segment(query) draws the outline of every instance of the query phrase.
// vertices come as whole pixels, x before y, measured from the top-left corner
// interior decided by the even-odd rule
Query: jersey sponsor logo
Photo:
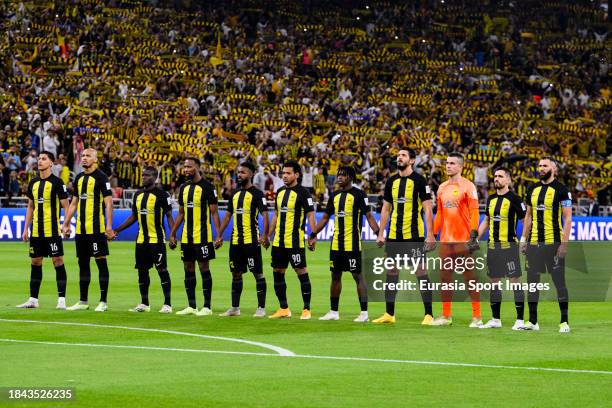
[[[339,217],[346,217],[346,213],[344,211],[340,211],[338,212],[337,212],[336,216]]]
[[[189,208],[194,208],[195,206],[193,201],[190,201],[186,203],[186,207]]]
[[[111,184],[112,183],[108,182],[106,184],[106,189],[109,190],[111,189]]]
[[[139,215],[148,215],[148,210],[146,209],[140,209],[139,213],[141,214]]]
[[[396,202],[398,203],[396,204],[400,204],[411,203],[413,201],[412,198],[404,197],[399,197]]]
[[[450,201],[446,201],[445,203],[444,201],[444,208],[457,208],[457,204],[454,202]]]
[[[499,215],[496,215],[492,217],[492,219],[494,222],[498,222],[507,220],[508,219],[507,217],[503,217]]]
[[[312,198],[309,197],[307,200],[309,206],[313,206],[313,202]]]
[[[83,200],[87,200],[88,196],[88,194],[87,193],[83,193],[80,195],[80,199]]]
[[[284,206],[280,208],[280,212],[283,213],[287,213],[291,210],[288,207]]]
[[[237,215],[241,215],[245,213],[245,212],[243,208],[238,208],[235,210],[235,214]]]
[[[536,211],[546,211],[547,208],[546,205],[542,204],[540,204],[536,206]]]
[[[40,204],[44,204],[45,200],[43,197],[39,197],[37,200],[38,203]]]

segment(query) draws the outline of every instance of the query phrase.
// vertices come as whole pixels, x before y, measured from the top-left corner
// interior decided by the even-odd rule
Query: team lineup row
[[[170,294],[171,287],[166,258],[164,217],[170,230],[168,247],[177,248],[177,232],[182,225],[180,248],[184,269],[188,306],[176,314],[202,316],[211,315],[212,277],[209,264],[223,243],[223,232],[233,220],[228,263],[232,274],[232,305],[222,316],[239,316],[244,273],[251,272],[255,278],[258,304],[254,317],[265,317],[266,285],[260,247],[271,248],[274,288],[280,307],[270,318],[291,318],[286,292],[285,273],[289,265],[297,272],[304,303],[300,319],[310,319],[311,285],[306,262],[306,247],[315,250],[317,235],[334,216],[335,221],[330,254],[331,285],[330,292],[330,311],[319,320],[337,320],[342,272],[350,272],[356,282],[361,311],[355,322],[369,322],[367,291],[361,263],[361,234],[364,217],[377,237],[377,243],[390,258],[403,251],[401,243],[422,248],[413,256],[421,257],[440,243],[440,255],[449,258],[469,257],[479,246],[478,240],[489,232],[488,258],[490,279],[493,284],[504,278],[517,284],[522,273],[517,243],[516,224],[523,219],[523,231],[519,250],[525,253],[528,284],[539,284],[541,273],[549,272],[556,287],[561,314],[560,332],[569,332],[567,292],[564,261],[571,222],[571,194],[555,178],[557,167],[553,159],[543,158],[538,165],[540,182],[529,188],[524,200],[510,190],[512,179],[508,168],[496,169],[494,175],[495,193],[488,198],[484,221],[479,226],[478,197],[474,184],[461,176],[465,158],[459,153],[451,153],[446,160],[447,181],[441,184],[435,196],[437,212],[433,214],[433,196],[425,178],[411,169],[417,153],[408,147],[397,152],[398,173],[386,182],[379,225],[370,211],[365,193],[352,185],[357,176],[353,167],[340,167],[337,176],[338,188],[330,197],[321,219],[316,223],[313,202],[308,190],[300,185],[301,167],[295,160],[284,163],[282,173],[284,185],[278,190],[271,220],[263,193],[251,184],[256,166],[245,160],[236,170],[238,189],[233,193],[223,220],[219,217],[216,193],[212,185],[201,177],[198,158],[186,158],[184,168],[188,182],[181,186],[178,196],[179,212],[174,220],[169,195],[156,186],[157,169],[145,166],[142,173],[143,186],[134,196],[130,218],[113,229],[111,189],[107,177],[97,167],[97,152],[90,148],[83,152],[82,165],[85,170],[74,178],[71,202],[66,186],[50,172],[55,157],[47,151],[38,155],[39,176],[32,180],[28,189],[29,200],[23,240],[30,240],[31,274],[29,300],[17,307],[37,308],[43,257],[51,257],[56,270],[59,309],[88,310],[88,290],[91,278],[90,259],[94,258],[98,268],[101,296],[96,311],[106,311],[109,275],[107,261],[108,241],[137,221],[139,227],[135,254],[141,301],[131,312],[149,312],[149,269],[156,267],[165,297],[161,313],[172,313]],[[71,233],[70,220],[76,215],[76,247],[79,269],[80,301],[73,306],[65,307],[66,271],[63,262],[62,234],[65,238]],[[421,267],[416,273],[424,307],[423,325],[452,325],[452,291],[442,290],[442,315],[433,318],[432,297],[427,270]],[[539,330],[537,315],[539,291],[528,292],[529,320],[524,319],[524,291],[516,289],[514,293],[516,312],[515,330]],[[472,303],[471,327],[500,328],[501,290],[490,290],[492,319],[482,324],[479,291],[469,290]],[[373,323],[395,323],[396,290],[385,289],[386,312]],[[199,311],[196,305],[196,263],[202,278],[204,305]],[[387,270],[387,288],[398,282],[399,270]],[[453,271],[444,269],[440,273],[441,282],[450,282]],[[475,282],[475,274],[470,270],[463,273],[466,283]],[[60,209],[64,209],[64,224],[59,228]],[[307,238],[304,231],[307,221],[312,232]],[[259,231],[259,216],[263,218],[263,231]]]

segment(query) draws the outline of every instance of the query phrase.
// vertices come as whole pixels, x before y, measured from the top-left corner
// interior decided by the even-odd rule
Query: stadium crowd
[[[297,158],[304,167],[302,183],[324,202],[333,187],[339,165],[354,165],[360,178],[359,186],[370,194],[380,194],[386,180],[395,170],[398,147],[407,145],[420,151],[414,168],[428,178],[434,191],[443,180],[443,159],[448,152],[461,151],[467,156],[467,175],[479,187],[483,201],[492,187],[492,170],[499,163],[512,166],[519,195],[537,178],[535,164],[540,156],[554,156],[561,164],[560,178],[576,197],[597,198],[601,205],[610,204],[610,44],[607,13],[589,1],[418,1],[402,3],[379,1],[269,1],[179,2],[181,7],[154,1],[55,0],[44,2],[0,1],[2,32],[0,40],[0,196],[24,196],[28,182],[36,173],[36,151],[47,150],[59,157],[52,171],[67,183],[80,169],[81,152],[89,145],[100,153],[100,168],[110,176],[114,191],[141,186],[142,166],[150,163],[161,169],[160,184],[174,195],[182,181],[182,159],[191,155],[202,158],[202,170],[224,199],[229,197],[235,185],[234,169],[238,161],[248,156],[260,166],[253,183],[271,198],[282,183],[277,174],[284,159]]]

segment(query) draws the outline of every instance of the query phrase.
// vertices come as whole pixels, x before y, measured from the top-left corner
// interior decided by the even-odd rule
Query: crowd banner
[[[570,240],[581,241],[612,241],[612,217],[589,217],[575,216],[572,221]],[[24,229],[26,208],[0,208],[0,241],[21,241]],[[136,241],[138,230],[137,222],[129,228],[121,232],[116,239],[120,241]],[[113,227],[116,228],[129,217],[131,210],[127,209],[115,209],[113,213]],[[330,241],[333,235],[334,221],[333,216],[327,225],[318,235],[319,241]],[[376,236],[364,220],[364,226],[362,232],[362,240],[375,240]],[[232,225],[231,221],[223,235],[224,241],[230,241]],[[75,219],[71,220],[72,232],[70,239],[74,238],[75,224]],[[322,216],[323,212],[316,213],[317,222]],[[260,231],[263,231],[263,222],[260,216]],[[520,221],[518,227],[519,234],[523,230]],[[219,211],[220,218],[224,217],[225,211]],[[380,219],[380,214],[374,213],[376,220]],[[309,233],[309,228],[306,224],[306,237]],[[181,228],[176,236],[180,239]],[[483,240],[488,239],[485,234]],[[273,212],[269,212],[270,218]],[[62,216],[60,222],[64,222]],[[481,215],[481,220],[485,216]]]

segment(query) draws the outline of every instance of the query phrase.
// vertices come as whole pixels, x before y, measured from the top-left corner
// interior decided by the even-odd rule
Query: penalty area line
[[[23,340],[0,338],[0,342],[64,346],[69,346],[99,348],[130,349],[139,350],[166,351],[171,351],[193,353],[203,353],[256,356],[273,357],[288,357],[306,359],[366,362],[404,364],[419,365],[442,366],[473,368],[504,369],[566,373],[579,374],[589,374],[612,375],[612,371],[589,370],[554,368],[519,366],[498,365],[467,363],[443,362],[412,360],[386,359],[313,355],[301,355],[297,354],[289,355],[284,355],[268,353],[246,352],[214,350],[173,348],[142,346],[118,345],[83,343],[55,342]]]

